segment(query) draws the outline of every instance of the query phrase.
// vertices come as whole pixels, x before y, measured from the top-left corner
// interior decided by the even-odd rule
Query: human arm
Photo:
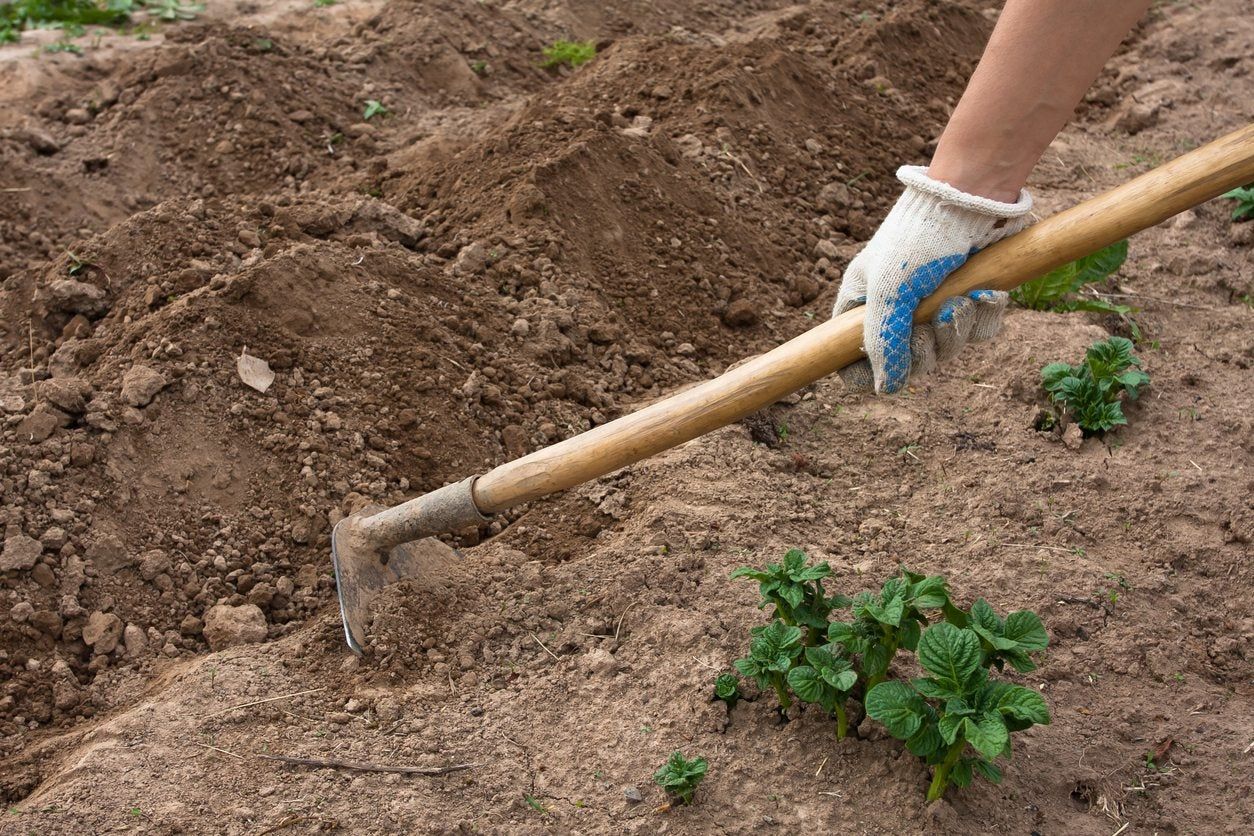
[[[986,291],[948,300],[931,324],[912,325],[913,309],[974,252],[1026,226],[1032,200],[1022,188],[1026,178],[1111,54],[1149,4],[1149,0],[1008,0],[982,59],[941,138],[930,167],[903,167],[897,174],[907,188],[873,238],[848,266],[832,313],[839,314],[865,303],[864,345],[868,358],[840,372],[850,389],[900,392],[911,375],[926,374],[936,362],[955,355],[966,342],[988,339],[997,332],[1008,301],[1005,293]]]

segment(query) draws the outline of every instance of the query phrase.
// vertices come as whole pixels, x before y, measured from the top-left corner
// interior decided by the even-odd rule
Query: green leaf
[[[884,625],[894,627],[899,626],[905,611],[905,599],[903,590],[898,588],[887,593],[879,601],[869,600],[865,603],[865,610],[873,619]]]
[[[947,623],[939,623],[928,628],[923,634],[918,645],[917,656],[920,664],[937,679],[952,684],[957,689],[961,688],[981,665],[982,657],[978,635],[970,630],[964,630]]]
[[[863,673],[868,679],[882,676],[887,672],[891,659],[889,649],[881,643],[877,642],[870,645],[862,654],[862,663]]]
[[[960,788],[969,786],[972,781],[972,772],[971,763],[968,759],[964,758],[953,766],[949,777],[952,784]]]
[[[1002,772],[995,764],[983,759],[976,759],[973,764],[975,770],[993,784],[1000,784],[1002,780]]]
[[[1030,658],[1027,653],[1017,650],[1010,650],[1000,651],[998,655],[1006,661],[1010,663],[1015,670],[1021,673],[1027,673],[1037,669],[1037,665]]]
[[[916,651],[919,640],[921,636],[921,627],[919,622],[911,618],[899,629],[899,646],[912,652]]]
[[[680,751],[675,751],[661,767],[654,773],[654,781],[670,795],[686,804],[690,803],[695,792],[708,770],[708,762],[703,758],[686,759]]]
[[[1077,287],[1101,281],[1118,271],[1126,260],[1128,253],[1128,243],[1126,239],[1110,245],[1080,259],[1075,262]]]
[[[946,745],[952,745],[958,737],[962,725],[966,718],[955,714],[942,714],[939,719],[937,727],[939,734]]]
[[[899,739],[906,740],[918,731],[926,716],[926,706],[915,692],[906,684],[896,681],[887,681],[874,686],[866,695],[865,706],[867,714],[884,725],[891,735]]]
[[[993,708],[1005,715],[1040,725],[1047,725],[1051,720],[1047,705],[1040,693],[1018,685],[1010,685],[1001,691]]]
[[[845,645],[856,638],[856,634],[854,625],[847,622],[833,622],[829,625],[827,637],[830,643]]]
[[[734,702],[739,696],[739,690],[738,681],[736,675],[732,673],[722,673],[716,677],[715,684],[715,693],[718,698],[728,702]]]
[[[1009,739],[1009,733],[1005,724],[1000,715],[995,713],[987,713],[977,718],[963,718],[962,733],[971,746],[987,758],[995,758],[1001,753]]]
[[[994,609],[981,597],[973,603],[970,611],[972,628],[982,628],[992,635],[1001,635],[1003,630],[1003,624]]]
[[[798,698],[807,703],[822,703],[826,695],[827,685],[820,675],[818,670],[809,666],[798,666],[791,669],[787,675],[787,682]]]
[[[1237,201],[1237,206],[1233,209],[1232,220],[1237,221],[1254,218],[1254,183],[1245,187],[1234,189],[1222,195],[1221,197]]]
[[[946,701],[952,699],[959,699],[963,696],[962,692],[953,688],[950,684],[929,678],[918,678],[911,681],[917,691],[926,698]]]
[[[944,577],[939,575],[924,578],[911,585],[908,596],[912,605],[918,610],[942,608],[949,600],[948,588]]]
[[[1028,611],[1017,611],[1009,614],[1005,621],[1003,634],[1006,639],[1014,641],[1019,649],[1028,652],[1043,650],[1048,646],[1048,635],[1040,618],[1035,613]]]
[[[734,570],[729,576],[732,580],[744,577],[750,578],[759,581],[769,580],[771,576],[766,572],[747,566],[743,566]]]
[[[1025,307],[1036,310],[1047,310],[1051,305],[1079,287],[1082,282],[1077,282],[1076,262],[1072,262],[1055,269],[1041,277],[1027,282],[1010,292],[1014,301]]]
[[[924,759],[942,749],[944,745],[940,734],[935,723],[925,721],[915,733],[906,740],[907,749],[913,754]]]
[[[839,649],[839,646],[829,644],[824,646],[809,646],[804,649],[804,655],[808,664],[816,668],[832,668],[843,664],[848,667],[847,661],[837,657],[834,651]]]
[[[790,607],[795,608],[800,606],[804,600],[804,590],[801,586],[794,584],[780,584],[776,592]]]
[[[857,681],[857,673],[850,669],[842,670],[826,669],[820,672],[825,681],[834,689],[839,692],[846,692],[852,689]]]

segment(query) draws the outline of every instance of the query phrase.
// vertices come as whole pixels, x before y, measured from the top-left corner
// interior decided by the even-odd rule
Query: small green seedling
[[[828,615],[832,609],[850,605],[849,599],[842,596],[826,597],[821,580],[831,574],[830,564],[824,562],[808,567],[806,553],[798,549],[792,549],[786,553],[781,563],[767,565],[764,570],[746,566],[732,571],[731,578],[748,578],[759,581],[760,609],[769,604],[774,606],[773,617],[787,624],[806,627],[809,633],[807,645],[819,645],[828,626]]]
[[[732,663],[742,676],[755,682],[760,689],[771,688],[775,690],[782,709],[786,711],[792,704],[787,685],[787,676],[802,653],[802,633],[800,628],[776,620],[767,625],[751,629],[750,655]]]
[[[653,778],[656,784],[665,790],[672,803],[691,804],[695,792],[708,770],[708,761],[704,758],[686,759],[680,751],[675,751],[668,759],[654,774]]]
[[[479,77],[485,77],[488,72],[488,65],[486,61],[482,60],[475,60],[470,63],[471,70]]]
[[[46,53],[67,53],[81,56],[83,53],[83,48],[69,40],[64,38],[42,47],[42,51]]]
[[[947,584],[942,576],[925,576],[903,569],[901,575],[885,582],[880,593],[861,592],[852,600],[853,618],[850,622],[831,622],[827,633],[828,641],[843,648],[844,652],[859,659],[858,670],[868,690],[884,680],[893,658],[899,649],[914,651],[923,625],[929,622],[924,610],[944,610],[947,614],[959,612],[951,605]]]
[[[1113,303],[1103,298],[1077,297],[1077,293],[1084,287],[1104,280],[1115,273],[1124,263],[1128,254],[1128,244],[1125,239],[1060,267],[1011,291],[1011,298],[1024,307],[1035,310],[1063,312],[1082,311],[1113,314],[1125,316],[1133,312],[1132,307]]]
[[[336,4],[339,0],[314,0],[313,4],[315,8],[323,8],[332,6]]]
[[[740,699],[739,680],[735,673],[723,672],[716,677],[714,688],[715,699],[725,702],[729,710],[733,709]]]
[[[151,15],[166,21],[187,21],[192,20],[205,11],[205,6],[201,3],[184,3],[180,0],[145,0],[144,4]]]
[[[1235,189],[1222,195],[1222,197],[1238,202],[1232,213],[1232,220],[1236,221],[1249,220],[1254,220],[1254,182],[1244,187]]]
[[[1056,407],[1070,413],[1080,427],[1085,437],[1100,436],[1115,427],[1128,424],[1122,408],[1121,397],[1125,392],[1129,400],[1136,400],[1141,388],[1149,383],[1150,378],[1140,367],[1141,361],[1133,355],[1133,342],[1121,337],[1111,337],[1106,340],[1095,343],[1088,349],[1084,362],[1078,366],[1053,362],[1041,370],[1042,384]]]
[[[1040,694],[1025,687],[999,681],[990,681],[980,636],[974,629],[964,629],[946,622],[929,627],[920,638],[916,657],[928,676],[907,683],[894,680],[878,684],[867,693],[866,713],[883,724],[891,735],[906,742],[907,749],[933,767],[933,779],[926,795],[929,802],[941,798],[950,784],[965,788],[977,772],[995,784],[1001,781],[1001,771],[992,763],[997,757],[1011,755],[1010,733],[1050,722],[1049,710]],[[967,755],[968,746],[975,754]]]
[[[381,102],[377,100],[366,100],[363,114],[363,118],[368,121],[375,116],[386,116],[391,114],[391,111]]]
[[[565,64],[572,68],[576,68],[592,60],[596,54],[596,46],[594,41],[578,41],[558,40],[541,51],[545,58],[540,67],[551,69]]]
[[[806,664],[795,665],[787,674],[787,682],[800,701],[819,705],[837,718],[837,739],[845,739],[848,729],[848,722],[845,704],[858,680],[858,675],[849,659],[840,655],[845,649],[832,643],[823,647],[807,647],[803,650]]]

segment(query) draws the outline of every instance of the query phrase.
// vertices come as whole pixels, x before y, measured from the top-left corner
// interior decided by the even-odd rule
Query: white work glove
[[[1010,204],[968,194],[929,177],[924,166],[901,166],[896,175],[907,187],[869,243],[847,266],[832,315],[865,304],[864,347],[867,357],[839,371],[846,386],[855,391],[899,392],[912,374],[927,374],[937,362],[951,358],[969,341],[988,340],[999,331],[1009,295],[1003,292],[986,290],[948,299],[930,324],[914,326],[912,320],[915,308],[973,253],[1026,227],[1033,200],[1024,189],[1016,203]]]

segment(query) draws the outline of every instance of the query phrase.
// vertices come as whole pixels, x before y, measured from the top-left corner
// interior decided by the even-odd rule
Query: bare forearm
[[[981,61],[941,137],[928,175],[970,193],[1012,203],[1043,152],[1072,115],[1075,107],[1127,33],[1148,7],[1151,0],[1007,0]]]

